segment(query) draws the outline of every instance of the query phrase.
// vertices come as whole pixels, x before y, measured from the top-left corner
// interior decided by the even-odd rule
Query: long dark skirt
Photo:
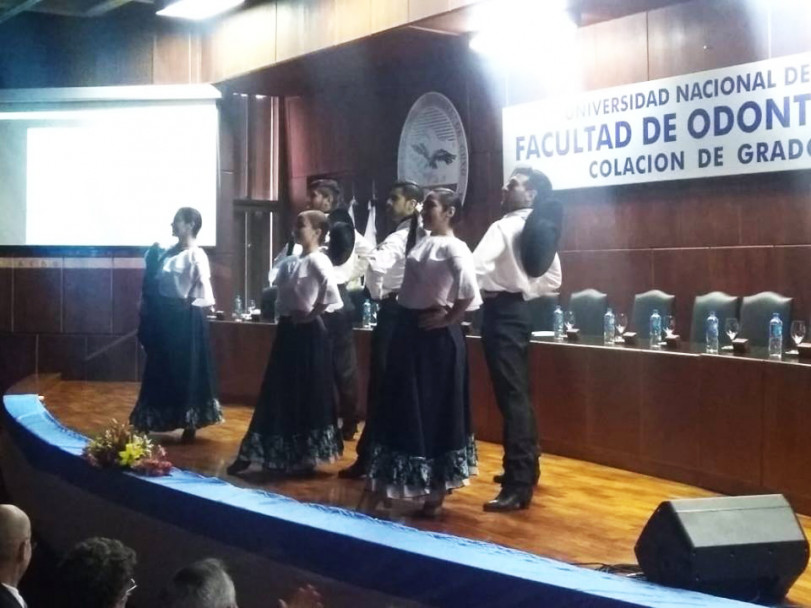
[[[142,316],[139,334],[147,355],[146,365],[137,402],[130,416],[130,423],[137,429],[143,431],[169,431],[179,428],[200,428],[221,422],[223,418],[220,405],[216,396],[216,379],[210,345],[208,322],[203,309],[190,305],[186,300],[156,296],[150,302],[148,315]]]
[[[467,357],[464,339],[459,325],[427,331],[418,328],[419,311],[400,308],[388,355],[382,397],[377,405],[368,476],[368,488],[394,498],[409,498],[444,492],[466,485],[468,478],[476,472],[477,459],[470,418]]]
[[[331,355],[328,335],[321,317],[307,324],[295,324],[286,316],[280,322],[265,373],[260,393],[248,431],[241,444],[238,459],[261,463],[267,469],[283,472],[305,471],[321,463],[334,461],[342,454],[343,446],[338,428],[333,389]]]

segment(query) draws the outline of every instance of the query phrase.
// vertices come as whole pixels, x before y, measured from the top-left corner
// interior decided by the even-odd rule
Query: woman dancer
[[[342,303],[329,258],[318,249],[324,242],[329,226],[327,216],[318,210],[299,213],[295,228],[295,239],[302,247],[301,255],[288,257],[281,265],[274,281],[278,289],[277,302],[280,320],[254,414],[235,461],[228,469],[229,474],[236,474],[248,468],[252,462],[260,463],[269,471],[286,474],[306,474],[313,471],[318,463],[334,461],[342,452],[342,443],[337,421],[333,389],[330,342],[321,316],[323,312],[340,309]]]
[[[183,207],[178,210],[172,222],[173,235],[179,240],[172,248],[162,252],[155,244],[147,251],[138,336],[148,356],[138,399],[130,417],[130,423],[140,431],[169,431],[183,427],[182,441],[193,441],[197,429],[223,421],[221,408],[216,396],[216,380],[210,346],[206,312],[215,302],[210,279],[210,266],[205,251],[196,245],[196,237],[202,225],[201,215],[195,208]]]
[[[452,226],[460,217],[461,201],[453,191],[444,188],[431,191],[423,202],[422,216],[425,229],[432,233],[415,246],[407,256],[404,277],[398,300],[401,307],[392,339],[383,384],[383,394],[378,405],[367,482],[374,505],[381,498],[424,498],[423,515],[436,516],[448,491],[467,484],[469,476],[476,473],[476,451],[471,429],[469,402],[467,357],[461,322],[466,311],[477,309],[481,302],[476,281],[472,255],[466,244],[454,236]]]

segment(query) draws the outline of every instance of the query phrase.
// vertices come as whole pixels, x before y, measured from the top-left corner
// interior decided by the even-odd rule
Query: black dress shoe
[[[345,441],[353,441],[357,432],[357,423],[345,423],[341,429],[342,439]]]
[[[249,468],[251,463],[249,460],[236,459],[232,464],[228,466],[226,470],[229,475],[235,475]]]
[[[529,489],[503,488],[496,498],[484,504],[483,509],[487,512],[504,512],[520,510],[529,508],[533,492]]]
[[[356,460],[351,466],[341,469],[338,473],[338,477],[344,479],[360,479],[366,476],[366,465],[359,460]]]

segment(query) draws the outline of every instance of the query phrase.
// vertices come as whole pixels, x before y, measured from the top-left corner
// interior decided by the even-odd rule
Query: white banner
[[[509,107],[503,110],[503,147],[505,179],[518,164],[534,166],[547,174],[556,190],[811,168],[811,52],[666,79],[633,84]]]

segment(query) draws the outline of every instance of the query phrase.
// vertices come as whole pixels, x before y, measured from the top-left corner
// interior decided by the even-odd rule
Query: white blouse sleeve
[[[476,266],[473,255],[468,248],[463,242],[458,241],[452,249],[452,256],[450,260],[456,288],[455,300],[473,299],[466,310],[470,311],[478,309],[481,305],[481,297],[476,275]]]
[[[208,257],[202,249],[196,249],[192,254],[192,286],[189,293],[189,297],[194,299],[192,301],[192,306],[207,308],[215,305],[215,301],[211,279],[211,272]]]
[[[318,294],[314,303],[314,307],[320,305],[326,306],[327,311],[331,312],[339,309],[343,307],[343,303],[334,274],[334,268],[326,254],[317,252],[310,255],[314,273],[318,281],[319,287]]]

